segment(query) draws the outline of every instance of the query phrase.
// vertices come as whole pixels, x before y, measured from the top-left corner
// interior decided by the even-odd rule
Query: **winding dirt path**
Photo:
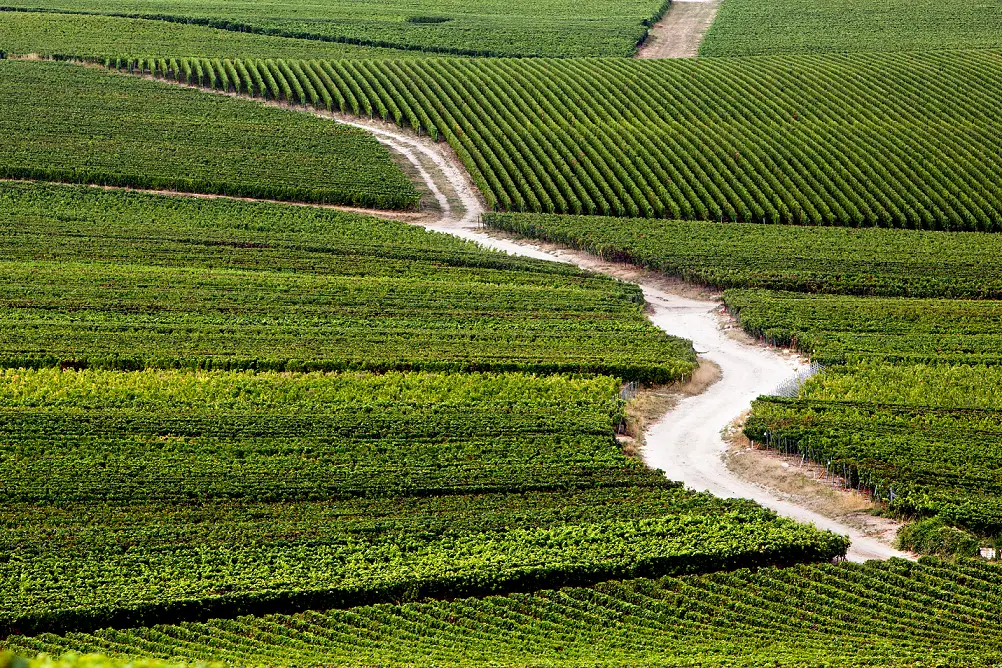
[[[437,200],[442,213],[440,220],[419,225],[477,242],[484,246],[522,256],[571,263],[585,269],[607,273],[639,283],[652,310],[651,321],[667,333],[692,340],[700,356],[719,365],[723,378],[700,395],[684,398],[647,432],[643,458],[649,466],[663,470],[670,479],[683,481],[689,488],[728,498],[750,498],[784,516],[849,536],[853,543],[847,556],[854,561],[909,556],[853,528],[783,499],[763,487],[742,480],[727,468],[722,458],[727,448],[721,433],[761,394],[769,394],[803,367],[803,360],[791,353],[744,342],[727,335],[722,326],[720,303],[684,297],[667,292],[666,281],[657,281],[634,267],[610,264],[597,257],[579,251],[547,249],[533,243],[494,237],[480,227],[479,216],[484,210],[479,195],[448,145],[410,135],[393,125],[338,115],[335,120],[368,130],[383,143],[409,160]]]
[[[648,37],[638,50],[636,57],[644,59],[689,58],[697,56],[700,45],[707,31],[714,20],[720,5],[720,0],[673,0],[672,5],[661,20],[650,28]]]
[[[854,528],[783,499],[763,487],[741,479],[728,469],[722,458],[727,449],[722,434],[731,422],[747,410],[754,397],[774,391],[783,381],[794,376],[803,363],[797,356],[734,339],[723,331],[719,302],[680,296],[669,290],[670,281],[627,265],[609,263],[593,255],[567,249],[553,249],[522,240],[512,240],[489,234],[479,223],[485,206],[464,168],[448,144],[415,135],[386,122],[293,107],[297,110],[370,131],[378,140],[407,161],[438,204],[439,218],[419,214],[407,222],[476,242],[485,247],[525,257],[569,263],[640,284],[651,310],[651,322],[670,334],[692,340],[700,356],[719,365],[723,377],[700,395],[685,398],[647,431],[643,458],[648,465],[663,470],[670,479],[682,481],[690,488],[728,498],[749,498],[787,517],[849,536],[852,541],[847,557],[854,561],[895,557],[913,558],[911,554],[900,552]],[[264,101],[271,106],[289,106]]]

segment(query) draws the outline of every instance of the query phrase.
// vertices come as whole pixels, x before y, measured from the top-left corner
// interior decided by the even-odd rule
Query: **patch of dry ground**
[[[625,455],[632,457],[639,457],[641,448],[646,444],[645,433],[649,426],[657,422],[683,398],[702,394],[707,388],[720,380],[721,372],[719,365],[707,360],[700,360],[700,364],[687,382],[680,384],[645,387],[640,388],[635,397],[628,402],[625,409],[624,428],[625,433],[618,436]]]
[[[713,22],[720,4],[720,0],[674,0],[661,21],[651,27],[648,37],[638,50],[636,57],[646,59],[689,58],[697,56],[699,48],[705,34]]]

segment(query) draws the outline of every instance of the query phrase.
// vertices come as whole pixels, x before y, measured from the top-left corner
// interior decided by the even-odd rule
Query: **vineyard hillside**
[[[896,666],[949,665],[986,668],[1002,662],[1002,640],[995,620],[1002,577],[999,566],[970,561],[954,563],[928,558],[918,565],[905,562],[827,565],[604,583],[591,588],[573,588],[507,596],[360,607],[353,610],[215,620],[204,623],[17,638],[10,647],[21,653],[102,652],[114,656],[90,667],[85,659],[61,667],[38,661],[32,668],[115,668],[132,657],[159,657],[167,662],[225,660],[234,664],[305,665],[577,665],[696,665],[714,668],[749,666]]]
[[[708,668],[1002,667],[1002,139],[1002,0],[900,0],[708,0],[697,6],[659,0],[326,0],[10,0],[0,10],[0,668],[177,668],[383,666],[704,666]]]
[[[145,0],[33,0],[27,3],[9,2],[2,12],[44,9],[69,15],[90,15],[152,19],[165,23],[205,25],[216,29],[366,46],[478,56],[630,56],[647,34],[647,26],[660,17],[670,4],[662,0],[484,0],[473,5],[459,0],[416,0],[398,5],[377,0],[335,0],[322,4],[296,1],[243,3],[227,0],[222,2]]]
[[[482,250],[473,244],[399,223],[323,209],[106,191],[88,187],[0,183],[0,200],[7,214],[0,222],[0,323],[0,368],[42,368],[54,366],[109,369],[184,368],[291,371],[484,370],[541,373],[604,373],[635,381],[671,383],[691,374],[696,362],[690,343],[664,334],[643,317],[643,297],[637,287],[565,265],[528,260]]]
[[[923,52],[956,49],[1002,48],[1002,5],[996,0],[963,0],[946,4],[930,0],[778,0],[765,5],[754,0],[726,0],[699,50],[702,56],[738,56],[803,53],[890,52]]]
[[[263,58],[301,58],[305,56],[327,59],[358,59],[444,57],[448,54],[360,45],[352,43],[310,40],[223,29],[200,24],[88,14],[39,11],[0,11],[0,49],[12,55],[53,57],[116,56],[121,54],[171,56],[182,54],[189,57],[220,58],[256,57]]]
[[[725,223],[517,213],[489,213],[483,217],[484,224],[497,230],[580,249],[614,261],[630,263],[713,288],[764,288],[787,291],[875,296],[948,297],[971,299],[997,299],[1002,297],[1002,276],[995,269],[1002,261],[1002,238],[999,234],[891,229],[777,225],[753,223]]]
[[[5,149],[0,153],[0,177],[74,182],[398,209],[417,208],[420,195],[383,146],[367,133],[300,114],[237,100],[221,99],[156,83],[120,77],[70,64],[0,60],[0,135]]]
[[[104,59],[105,65],[127,71],[321,109],[379,118],[449,141],[491,208],[501,210],[747,222],[997,231],[1002,217],[1002,159],[995,149],[999,132],[1002,59],[995,51],[658,61],[602,59],[540,60],[443,60],[275,63],[243,60],[235,77],[225,63],[161,59]]]

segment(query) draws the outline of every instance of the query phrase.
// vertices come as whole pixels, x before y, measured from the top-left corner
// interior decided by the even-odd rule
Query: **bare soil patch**
[[[648,37],[638,50],[637,57],[645,59],[688,58],[697,56],[699,47],[706,32],[712,23],[719,7],[720,0],[675,0],[660,22],[651,27]]]
[[[673,385],[644,387],[639,389],[635,397],[628,402],[625,409],[625,434],[618,437],[623,446],[624,454],[631,457],[639,457],[641,450],[646,443],[645,434],[649,426],[657,422],[683,398],[700,395],[721,378],[721,371],[718,365],[708,360],[700,360],[700,364],[687,382]]]

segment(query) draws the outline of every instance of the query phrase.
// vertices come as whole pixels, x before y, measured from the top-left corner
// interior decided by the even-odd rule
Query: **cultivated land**
[[[356,375],[237,373],[59,371],[55,370],[4,372],[0,436],[6,480],[3,511],[2,626],[4,633],[80,630],[145,623],[328,607],[594,582],[623,576],[699,572],[739,566],[829,559],[845,551],[847,539],[781,519],[748,501],[725,501],[687,491],[622,455],[612,435],[620,409],[617,381],[604,377],[579,380],[557,377],[412,374]]]
[[[442,234],[431,233],[400,223],[329,210],[106,191],[93,188],[0,183],[5,216],[0,223],[0,272],[5,278],[0,293],[0,367],[194,368],[292,371],[395,370],[574,372],[605,373],[644,382],[673,382],[692,372],[696,361],[689,342],[664,335],[642,316],[643,298],[637,287],[568,266],[509,257]]]
[[[1002,5],[996,0],[964,0],[948,3],[926,0],[780,0],[765,5],[754,0],[726,0],[700,49],[702,56],[738,56],[799,53],[894,52],[942,51],[948,49],[996,49],[1002,46]]]
[[[0,133],[5,147],[0,157],[0,177],[76,182],[387,208],[416,208],[419,195],[382,146],[366,133],[290,112],[234,100],[224,100],[185,90],[113,75],[65,63],[43,63],[0,60]]]
[[[108,16],[43,12],[9,12],[0,12],[0,50],[19,55],[36,54],[42,56],[94,56],[147,55],[219,58],[257,57],[266,58],[296,58],[311,57],[328,59],[413,58],[445,55],[413,50],[380,48],[353,44],[271,36],[192,24]]]
[[[936,517],[981,537],[970,542],[991,542],[1002,528],[994,492],[998,425],[1000,302],[985,298],[997,297],[997,273],[982,263],[992,256],[998,237],[991,234],[674,222],[521,214],[491,214],[484,218],[490,227],[577,247],[613,260],[629,261],[716,287],[772,287],[788,291],[730,289],[723,294],[723,303],[746,331],[769,345],[792,346],[830,368],[806,383],[795,399],[764,398],[756,402],[744,433],[753,441],[822,466],[844,486],[863,491],[888,504],[889,511],[903,518]],[[891,295],[957,296],[977,299],[854,296]],[[849,293],[822,296],[818,292]]]
[[[0,52],[76,55],[77,63],[0,62],[0,170],[5,177],[189,191],[183,196],[20,181],[0,185],[0,624],[0,668],[26,667],[6,654],[101,652],[99,657],[66,656],[59,668],[221,661],[273,665],[415,664],[950,665],[1002,665],[996,623],[1000,567],[972,557],[1002,534],[998,352],[999,64],[992,7],[869,4],[756,7],[728,0],[703,52],[772,54],[656,63],[625,58],[667,7],[637,0],[462,5],[447,0],[270,5],[49,0],[45,12],[0,11]],[[868,498],[911,551],[950,557],[826,564],[909,554],[736,476],[722,462],[724,426],[744,433],[794,472],[802,465]],[[720,381],[683,399],[637,443],[616,436],[626,426],[624,397],[686,393],[705,375]],[[311,203],[396,209],[391,215],[514,254],[509,256],[440,234]],[[778,385],[809,358],[826,366],[806,383]],[[414,58],[437,55],[544,55],[564,58]],[[301,205],[209,198],[219,194],[294,201]]]
[[[472,5],[460,0],[417,0],[401,5],[372,0],[353,1],[339,0],[322,4],[302,2],[226,2],[142,0],[117,0],[110,2],[87,0],[46,0],[27,3],[8,3],[7,8],[41,8],[76,13],[152,18],[179,23],[198,23],[234,30],[392,48],[487,56],[630,56],[647,34],[647,25],[660,16],[668,5],[660,0],[489,0]]]
[[[360,607],[351,610],[217,620],[212,622],[13,639],[11,647],[25,654],[86,649],[120,657],[153,656],[175,661],[226,659],[238,664],[261,662],[276,665],[411,665],[415,664],[482,665],[693,665],[731,668],[741,666],[873,666],[960,665],[977,668],[997,665],[1002,658],[1002,642],[996,621],[1002,575],[1000,566],[971,560],[955,564],[929,558],[918,565],[905,562],[827,565],[604,583],[593,587],[474,599]],[[31,668],[51,668],[41,661]]]
[[[334,63],[324,79],[309,63],[288,63],[286,70],[255,61],[242,63],[248,73],[228,74],[224,63],[208,63],[209,73],[156,59],[107,63],[132,71],[277,100],[381,118],[449,141],[491,209],[725,221],[997,231],[1002,214],[1002,159],[995,150],[1002,106],[1002,61],[996,52],[975,52],[732,59],[618,60],[421,60],[405,62]]]
[[[972,299],[996,299],[1002,296],[1002,277],[995,269],[1002,261],[1002,238],[997,234],[704,222],[529,214],[491,214],[483,217],[487,227],[580,249],[613,261],[626,262],[717,289],[747,287],[806,292],[884,296],[949,297]]]

